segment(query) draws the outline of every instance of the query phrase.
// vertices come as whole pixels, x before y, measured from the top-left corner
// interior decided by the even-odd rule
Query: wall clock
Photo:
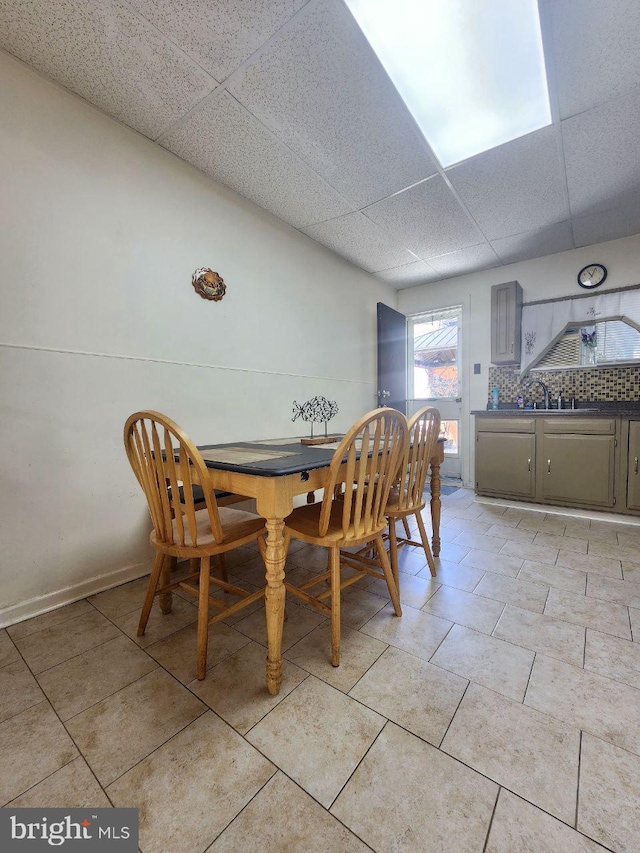
[[[597,287],[603,283],[607,276],[607,270],[602,264],[590,264],[581,269],[577,277],[578,284],[585,289],[592,289]]]

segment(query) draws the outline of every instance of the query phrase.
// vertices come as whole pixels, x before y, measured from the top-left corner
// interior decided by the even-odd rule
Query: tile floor
[[[401,551],[403,617],[394,617],[383,583],[365,578],[343,595],[342,667],[330,667],[328,622],[321,614],[290,601],[284,634],[285,664],[282,693],[271,698],[264,687],[265,640],[264,613],[259,604],[212,629],[206,680],[194,679],[196,607],[191,599],[175,594],[173,612],[165,617],[155,608],[144,639],[135,636],[144,578],[0,631],[0,806],[132,806],[140,809],[142,853],[245,853],[334,853],[373,851],[472,853],[640,852],[640,527],[476,501],[463,489],[443,498],[441,557],[433,580],[418,548]],[[264,574],[255,550],[246,546],[227,559],[236,580],[252,590]],[[324,553],[297,543],[290,552],[287,572],[300,579],[323,564]]]

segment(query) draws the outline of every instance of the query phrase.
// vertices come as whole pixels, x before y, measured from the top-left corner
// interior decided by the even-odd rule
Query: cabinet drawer
[[[543,431],[547,434],[578,434],[611,435],[615,434],[616,420],[612,418],[583,418],[571,416],[563,417],[559,416],[556,418],[545,418],[543,422]]]
[[[523,433],[535,433],[535,419],[524,417],[489,417],[477,416],[477,432]]]

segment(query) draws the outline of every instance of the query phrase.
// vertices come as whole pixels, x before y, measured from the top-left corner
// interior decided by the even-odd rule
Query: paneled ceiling
[[[0,0],[0,47],[345,258],[398,289],[621,237],[640,232],[640,0],[539,0],[554,124],[445,169],[431,150],[342,0]],[[425,50],[429,49],[429,32],[424,32]]]

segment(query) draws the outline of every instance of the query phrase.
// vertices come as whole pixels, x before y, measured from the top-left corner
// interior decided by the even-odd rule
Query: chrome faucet
[[[548,387],[539,379],[534,378],[522,386],[524,389],[529,388],[536,384],[539,384],[543,391],[544,395],[544,408],[548,410],[550,407],[550,399]]]

